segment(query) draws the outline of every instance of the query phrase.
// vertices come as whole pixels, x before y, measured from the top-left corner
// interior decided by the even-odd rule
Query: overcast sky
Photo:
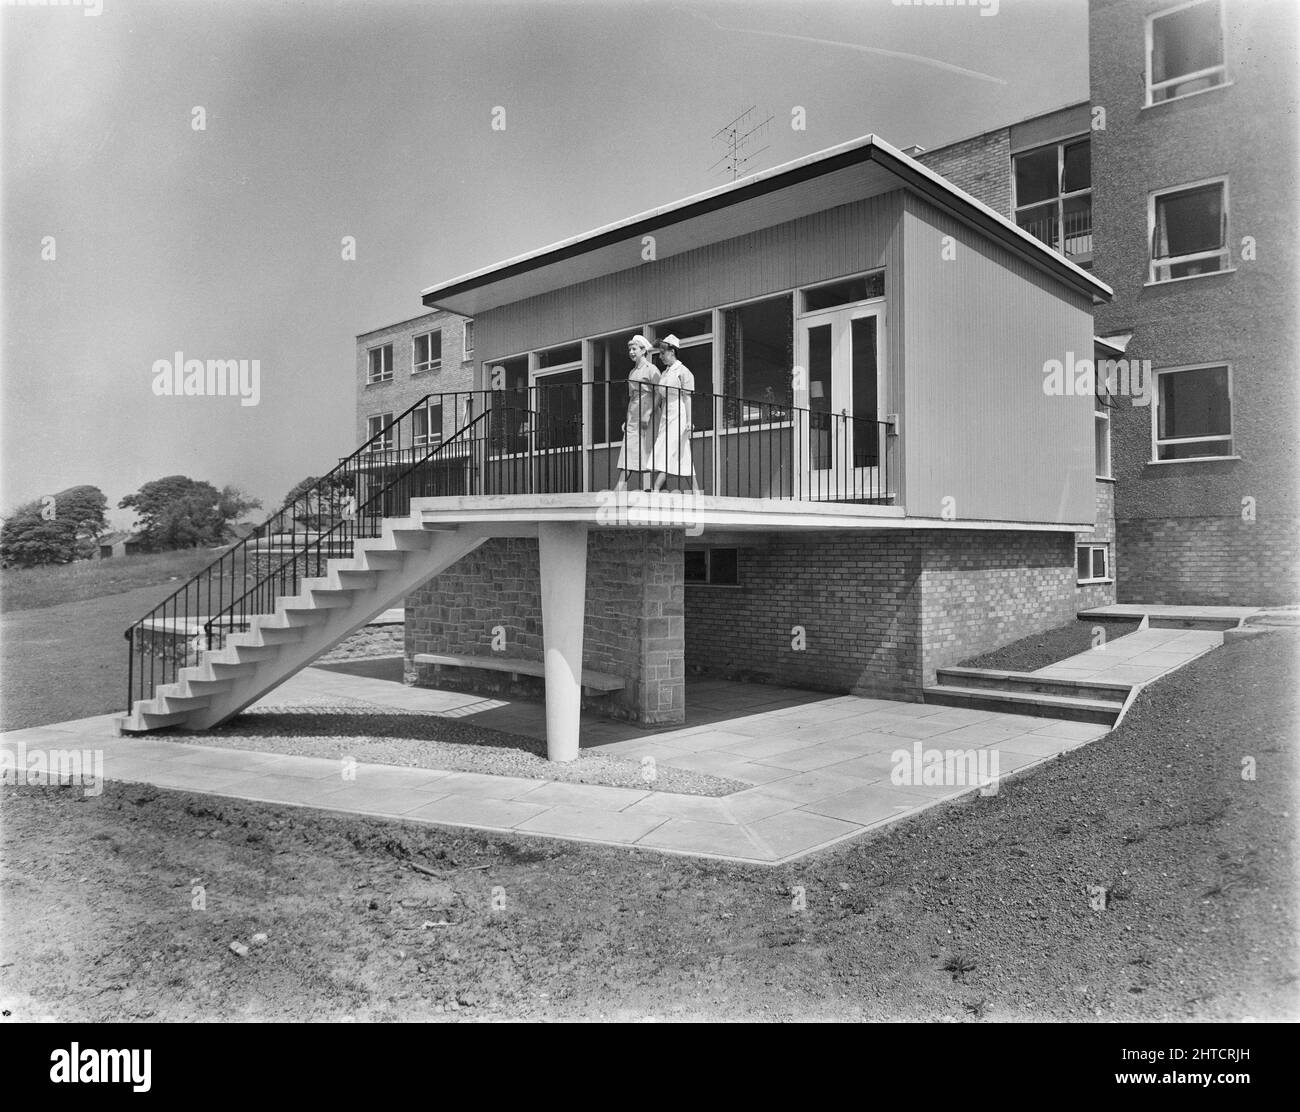
[[[3,510],[80,482],[103,488],[112,506],[146,481],[173,473],[244,488],[273,508],[302,476],[324,473],[355,446],[355,334],[419,314],[422,287],[725,182],[714,132],[749,105],[775,117],[749,170],[762,170],[873,131],[895,145],[931,147],[1088,97],[1087,0],[1000,0],[991,16],[974,7],[901,6],[890,0],[514,3],[420,0],[73,0],[84,7],[1,7],[3,250]],[[224,398],[155,396],[152,364],[180,352],[187,358],[259,359],[262,396],[255,407]],[[342,237],[356,237],[356,261],[343,259]],[[806,131],[790,128],[793,107],[806,110]],[[505,130],[491,128],[495,108],[505,108]]]

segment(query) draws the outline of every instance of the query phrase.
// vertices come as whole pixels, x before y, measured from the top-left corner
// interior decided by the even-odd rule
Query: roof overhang
[[[986,205],[874,135],[868,135],[751,176],[605,226],[422,290],[423,304],[468,316],[639,265],[644,236],[654,235],[654,259],[662,259],[851,202],[905,188],[922,197],[1072,289],[1096,300],[1110,300],[1112,289]]]

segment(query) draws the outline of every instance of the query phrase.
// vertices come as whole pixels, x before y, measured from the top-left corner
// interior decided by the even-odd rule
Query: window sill
[[[1075,584],[1078,586],[1111,585],[1116,581],[1112,578],[1077,580]]]
[[[1238,455],[1230,455],[1226,456],[1217,456],[1195,457],[1183,459],[1157,460],[1147,460],[1147,466],[1163,466],[1175,464],[1202,463],[1227,462],[1239,461],[1243,459]]]
[[[392,383],[395,380],[391,378],[381,379],[369,380],[365,383],[366,387],[384,385]]]
[[[1176,103],[1209,93],[1211,93],[1230,88],[1234,85],[1234,81],[1227,80],[1219,84],[1174,97],[1168,98],[1162,101],[1145,104],[1140,111],[1148,111],[1161,108],[1167,105]]]
[[[441,371],[441,365],[414,369],[411,376],[414,377]]]
[[[728,584],[714,583],[695,581],[685,581],[685,587],[704,587],[716,589],[734,590],[741,589],[746,585],[740,584]]]
[[[1116,478],[1112,476],[1095,476],[1095,481],[1102,482],[1113,483],[1117,482]]]
[[[1149,280],[1144,283],[1144,288],[1161,287],[1199,279],[1218,277],[1235,273],[1237,268],[1231,266],[1220,270],[1208,272],[1201,274],[1184,276],[1177,278],[1153,281]]]

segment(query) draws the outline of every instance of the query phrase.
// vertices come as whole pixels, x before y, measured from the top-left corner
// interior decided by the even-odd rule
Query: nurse
[[[633,472],[649,473],[651,469],[651,454],[654,442],[654,427],[657,387],[661,376],[649,358],[655,346],[644,336],[637,334],[628,343],[628,354],[634,365],[628,379],[628,409],[623,429],[624,437],[617,464],[619,474],[615,491],[625,491],[629,474]]]
[[[689,477],[693,493],[701,493],[694,473],[691,454],[692,398],[695,384],[692,372],[676,357],[681,341],[671,334],[659,342],[658,351],[663,368],[658,380],[661,411],[652,456],[656,473],[653,490],[661,491],[670,475],[680,478]]]

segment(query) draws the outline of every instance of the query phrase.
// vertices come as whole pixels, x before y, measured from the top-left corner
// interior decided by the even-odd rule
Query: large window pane
[[[712,341],[683,347],[678,353],[679,360],[684,363],[693,376],[695,387],[692,403],[692,423],[696,431],[713,428],[713,402],[711,396],[713,392],[713,346]]]
[[[778,419],[785,414],[772,412],[789,406],[792,400],[793,336],[793,307],[792,294],[778,297],[724,311],[723,392],[745,401],[728,407],[728,422],[743,422]]]
[[[1184,459],[1202,456],[1231,455],[1231,439],[1198,439],[1188,443],[1176,443],[1187,438],[1229,437],[1231,433],[1231,403],[1227,367],[1211,367],[1158,374],[1157,413],[1158,459]]]
[[[1090,144],[1087,140],[1067,145],[1064,152],[1064,164],[1061,189],[1064,194],[1090,188]]]
[[[1152,21],[1152,44],[1151,67],[1152,99],[1157,102],[1223,83],[1223,70],[1191,81],[1171,84],[1156,89],[1165,82],[1175,82],[1178,77],[1222,66],[1224,61],[1221,23],[1218,0],[1207,2],[1161,16]]]
[[[1058,195],[1058,147],[1053,146],[1015,156],[1014,164],[1017,208],[1054,198]]]
[[[1218,249],[1223,245],[1222,210],[1222,184],[1217,184],[1162,196],[1156,198],[1156,240],[1158,257],[1173,257]]]

